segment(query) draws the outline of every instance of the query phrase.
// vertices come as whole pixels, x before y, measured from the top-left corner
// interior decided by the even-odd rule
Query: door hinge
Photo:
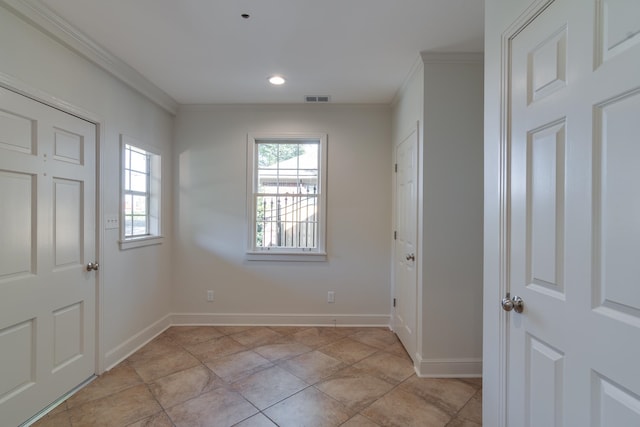
[[[398,168],[398,164],[396,163],[394,167],[394,172],[396,172],[397,174]]]
[[[397,240],[397,231],[394,231],[393,236],[394,240]]]
[[[393,298],[393,307],[396,307],[396,298]]]

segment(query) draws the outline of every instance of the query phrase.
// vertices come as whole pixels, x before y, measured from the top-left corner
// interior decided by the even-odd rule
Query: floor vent
[[[308,103],[326,103],[330,102],[330,96],[324,95],[309,95],[305,96],[305,102]]]

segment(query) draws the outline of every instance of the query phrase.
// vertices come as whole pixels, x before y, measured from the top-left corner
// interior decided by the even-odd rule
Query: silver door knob
[[[411,254],[407,254],[406,256],[406,260],[409,261],[415,261],[415,256],[412,252]]]
[[[99,269],[99,265],[97,262],[93,263],[89,262],[86,267],[86,271],[90,272],[91,271],[96,271]]]
[[[513,310],[518,313],[522,313],[524,309],[524,302],[522,298],[518,296],[511,298],[509,293],[507,293],[506,297],[502,299],[501,303],[502,309],[508,312]]]

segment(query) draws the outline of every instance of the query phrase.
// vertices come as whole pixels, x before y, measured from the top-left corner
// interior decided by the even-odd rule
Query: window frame
[[[120,153],[120,208],[119,212],[120,226],[120,237],[119,244],[121,250],[159,244],[163,243],[164,237],[161,233],[162,189],[161,162],[161,155],[158,149],[147,145],[125,134],[121,134]],[[126,196],[127,192],[125,188],[126,161],[127,145],[145,153],[148,157],[148,173],[147,190],[145,194],[147,198],[147,222],[148,234],[139,236],[126,236],[125,223],[125,217]]]
[[[326,261],[327,257],[326,247],[327,199],[327,133],[282,133],[272,134],[258,133],[254,134],[249,133],[247,137],[247,240],[246,260],[251,261]],[[317,140],[319,144],[318,163],[318,169],[317,214],[318,218],[317,227],[317,244],[315,248],[271,248],[261,249],[256,246],[256,218],[257,208],[255,204],[257,191],[258,168],[258,143],[271,141],[276,142],[293,142]]]

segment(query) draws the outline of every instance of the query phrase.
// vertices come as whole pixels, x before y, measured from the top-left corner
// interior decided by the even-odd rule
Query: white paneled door
[[[87,271],[87,264],[95,262],[95,194],[96,130],[95,125],[0,87],[0,419],[3,426],[17,426],[95,373],[95,311],[96,271]]]
[[[395,305],[394,316],[394,329],[405,348],[412,358],[415,359],[417,340],[416,334],[417,324],[417,306],[418,302],[416,266],[417,258],[417,192],[418,170],[417,165],[418,157],[418,133],[416,129],[396,147],[396,229],[394,273],[395,277],[394,298]]]
[[[507,406],[507,426],[640,427],[640,0],[559,0],[535,2],[538,6],[512,28],[507,44],[508,100],[507,187],[506,284],[510,293],[502,303],[507,321]]]

